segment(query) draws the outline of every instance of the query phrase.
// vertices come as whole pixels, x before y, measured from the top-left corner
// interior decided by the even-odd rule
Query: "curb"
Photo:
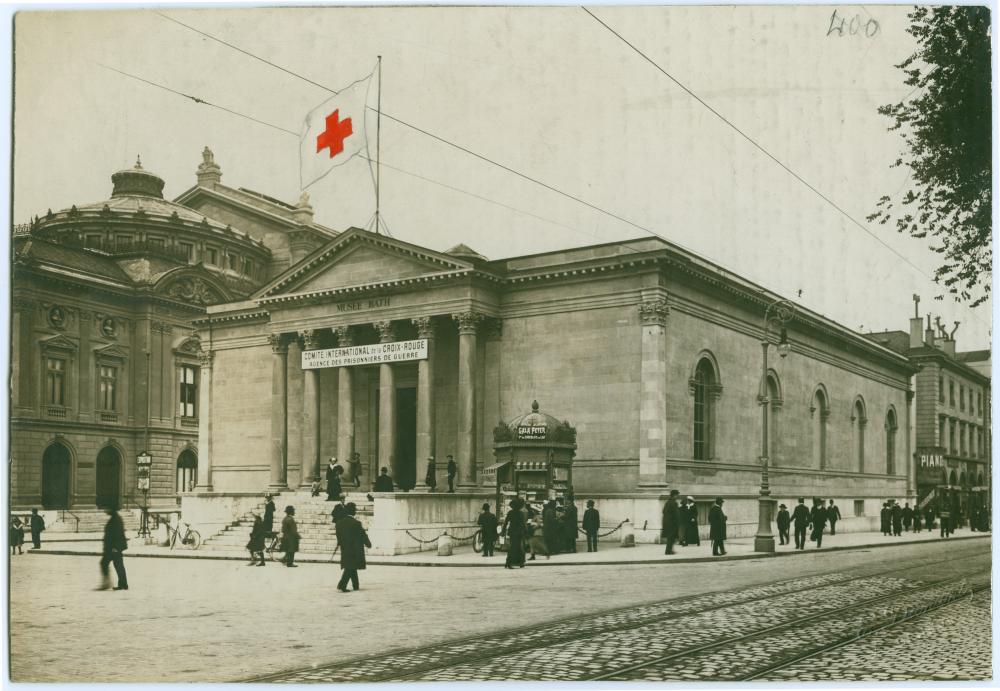
[[[604,561],[594,562],[572,560],[552,562],[548,560],[527,564],[526,567],[560,566],[607,566],[675,564],[765,559],[882,547],[899,547],[909,545],[991,538],[991,533],[957,536],[943,539],[939,537],[909,541],[838,546],[817,549],[797,550],[769,553],[756,553],[718,556],[686,557],[670,559]],[[452,563],[437,561],[401,562],[388,560],[377,557],[366,557],[368,565],[410,567],[497,568],[502,566],[502,562],[466,563]],[[204,552],[186,554],[175,552],[162,554],[136,554],[126,555],[132,558],[172,559],[192,559],[226,561],[248,561],[244,554],[215,554]],[[103,550],[90,551],[55,549],[51,550],[32,550],[25,554],[75,556],[102,556]],[[339,564],[339,560],[332,560],[311,555],[298,555],[296,563],[325,564]],[[280,561],[274,561],[275,565],[280,565]]]

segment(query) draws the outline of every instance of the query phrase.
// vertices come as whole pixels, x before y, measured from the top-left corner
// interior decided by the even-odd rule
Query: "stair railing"
[[[75,525],[74,532],[78,533],[79,531],[80,517],[71,511],[67,509],[60,509],[60,520],[64,522],[66,521],[66,514],[69,514],[75,521]]]

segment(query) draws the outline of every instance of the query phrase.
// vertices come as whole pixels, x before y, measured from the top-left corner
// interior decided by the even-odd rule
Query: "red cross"
[[[317,137],[316,148],[317,153],[321,152],[324,148],[329,148],[329,157],[332,158],[336,155],[344,150],[343,140],[353,134],[352,122],[350,117],[341,122],[339,120],[339,108],[325,118],[326,130]]]

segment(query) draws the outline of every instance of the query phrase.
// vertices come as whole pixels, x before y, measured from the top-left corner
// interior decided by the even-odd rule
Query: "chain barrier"
[[[415,541],[421,544],[427,544],[436,543],[441,536],[449,536],[454,542],[459,543],[473,540],[475,536],[479,531],[477,531],[465,537],[456,537],[446,532],[442,533],[438,536],[428,540],[421,539],[414,535],[409,530],[405,530],[406,534]]]

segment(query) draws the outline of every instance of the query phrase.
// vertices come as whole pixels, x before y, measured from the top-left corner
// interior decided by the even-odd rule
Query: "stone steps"
[[[103,510],[94,509],[92,510],[74,510],[72,516],[68,511],[64,514],[59,513],[53,521],[53,515],[56,511],[39,512],[46,518],[46,528],[43,534],[43,541],[45,534],[64,533],[87,533],[102,532],[109,518]],[[126,532],[139,530],[140,522],[140,510],[123,510],[118,513],[123,521]],[[11,512],[20,517],[25,526],[25,534],[30,535],[30,512]]]

